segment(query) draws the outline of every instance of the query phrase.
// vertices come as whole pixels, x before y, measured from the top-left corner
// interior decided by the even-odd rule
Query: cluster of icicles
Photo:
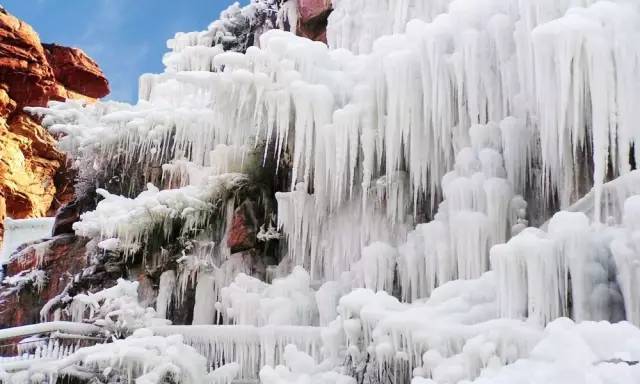
[[[60,359],[72,354],[80,348],[84,346],[82,340],[48,339],[42,339],[34,338],[31,340],[22,341],[18,346],[18,355],[10,357],[0,357],[0,362],[21,361],[48,359]]]
[[[415,375],[436,377],[435,365],[458,364],[465,352],[473,363],[467,377],[472,378],[489,364],[506,364],[526,355],[539,335],[519,319],[527,318],[542,326],[563,315],[578,320],[629,320],[640,326],[640,301],[636,296],[638,242],[640,175],[632,169],[633,159],[640,159],[640,50],[640,8],[634,1],[527,1],[505,0],[407,1],[403,2],[336,0],[328,29],[329,47],[276,29],[261,35],[259,47],[250,47],[246,53],[226,52],[198,35],[176,35],[165,73],[140,77],[140,102],[134,106],[107,102],[89,106],[67,103],[33,110],[46,115],[44,122],[53,130],[67,134],[62,143],[76,156],[102,165],[117,156],[133,163],[138,152],[167,164],[164,170],[187,185],[227,159],[234,170],[249,148],[263,146],[262,161],[271,156],[292,168],[290,191],[278,193],[278,227],[286,236],[288,250],[279,268],[299,274],[298,265],[310,271],[302,284],[286,283],[293,291],[252,281],[217,282],[218,273],[193,273],[198,287],[194,317],[199,324],[217,321],[250,328],[174,328],[219,366],[230,355],[239,353],[244,377],[261,364],[276,361],[289,341],[318,358],[317,339],[323,339],[322,355],[338,359],[347,353],[356,362],[368,353],[380,363],[419,369]],[[545,213],[527,210],[526,189],[543,212],[555,197],[563,209],[543,229],[527,228],[527,217],[541,222]],[[177,276],[168,273],[161,284],[160,314],[166,311]],[[287,338],[270,345],[261,339],[271,327],[293,337],[295,327],[303,327],[299,341]],[[593,190],[578,202],[585,164],[593,159]],[[462,308],[472,312],[468,318],[446,306],[458,295],[468,301]],[[410,230],[421,211],[434,220]],[[419,323],[434,318],[435,331],[425,331]],[[380,28],[371,28],[375,19],[384,20]],[[364,311],[366,299],[377,304]],[[278,356],[258,357],[267,350]],[[444,376],[443,383],[462,378]],[[508,342],[494,335],[503,331]],[[218,302],[205,304],[212,294]],[[309,287],[324,284],[316,293]]]
[[[278,218],[290,239],[291,257],[323,277],[322,265],[343,265],[341,258],[356,251],[374,239],[398,243],[408,231],[401,224],[408,223],[420,205],[435,208],[441,192],[440,180],[456,166],[456,154],[471,143],[470,128],[488,123],[491,128],[507,119],[502,135],[507,176],[514,193],[521,193],[528,187],[536,188],[543,205],[556,195],[564,209],[579,197],[576,169],[581,169],[584,157],[594,157],[594,219],[606,219],[601,212],[602,188],[609,162],[613,177],[631,171],[629,152],[638,135],[632,124],[638,120],[639,80],[638,50],[625,42],[638,36],[638,6],[628,2],[600,2],[585,8],[564,9],[562,4],[533,4],[504,1],[454,1],[446,12],[427,22],[412,19],[405,32],[381,37],[372,44],[371,53],[358,55],[275,30],[262,35],[259,48],[251,46],[245,54],[196,45],[201,41],[192,37],[179,44],[176,53],[209,62],[212,73],[196,62],[188,69],[169,65],[163,74],[142,76],[140,90],[141,102],[135,106],[107,103],[81,109],[71,104],[54,106],[45,120],[56,131],[71,133],[66,147],[105,162],[117,155],[136,156],[139,147],[146,156],[159,157],[165,162],[186,160],[200,166],[210,166],[213,160],[210,154],[220,143],[237,148],[265,143],[264,155],[282,159],[286,150],[292,161],[291,194],[297,194],[296,187],[313,193],[313,209],[298,201],[298,207],[288,207],[296,197],[280,196],[285,214]],[[338,242],[340,223],[356,214],[369,224],[345,241]],[[186,48],[192,45],[211,54],[202,56]],[[340,31],[342,24],[336,22],[328,31]],[[540,172],[532,172],[533,164],[541,164]]]

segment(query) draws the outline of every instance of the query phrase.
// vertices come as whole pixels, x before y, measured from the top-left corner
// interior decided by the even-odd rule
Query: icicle
[[[617,280],[621,288],[627,320],[637,326],[640,326],[640,301],[635,291],[640,281],[640,275],[638,267],[638,256],[640,253],[640,244],[639,240],[640,226],[640,195],[636,195],[626,200],[624,207],[624,218],[625,232],[612,241],[610,248],[612,253],[617,267]]]
[[[357,269],[361,275],[360,276],[362,287],[375,291],[384,290],[391,293],[393,289],[393,282],[394,272],[397,255],[397,251],[392,247],[387,244],[380,242],[376,242],[363,249],[362,258],[358,265]]]
[[[176,276],[175,271],[171,270],[167,270],[161,274],[160,279],[158,295],[156,301],[156,311],[158,315],[163,318],[167,318],[167,314],[175,291],[176,285]]]
[[[200,272],[198,275],[195,296],[195,302],[193,310],[193,324],[213,324],[215,319],[215,301],[214,297],[215,287],[215,279],[213,274],[205,272]]]
[[[504,162],[508,179],[516,192],[523,193],[525,189],[525,184],[531,176],[527,173],[530,168],[531,144],[532,135],[529,127],[522,121],[513,117],[506,117],[500,124]]]

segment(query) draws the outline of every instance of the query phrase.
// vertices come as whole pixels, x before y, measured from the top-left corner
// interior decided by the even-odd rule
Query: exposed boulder
[[[326,42],[326,32],[328,17],[332,10],[331,0],[297,0],[298,4],[297,5],[299,16],[297,31],[297,34],[301,36],[306,37],[312,40]]]
[[[96,62],[89,57],[80,49],[61,46],[53,44],[43,44],[48,62],[52,66],[55,79],[69,90],[93,98],[100,98],[109,94],[109,84]]]

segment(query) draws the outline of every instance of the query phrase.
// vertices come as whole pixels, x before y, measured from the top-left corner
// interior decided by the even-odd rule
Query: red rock
[[[63,100],[69,98],[77,98],[92,101],[109,93],[108,82],[96,63],[79,49],[41,44],[38,34],[26,23],[11,15],[0,6],[0,198],[4,203],[0,208],[0,222],[8,215],[14,218],[38,217],[54,213],[57,208],[72,199],[72,173],[59,170],[66,164],[64,155],[56,149],[56,140],[32,117],[23,111],[24,106],[44,106],[51,100]],[[2,229],[0,223],[0,242],[2,238]]]
[[[248,201],[246,201],[235,210],[227,240],[227,246],[231,249],[231,253],[235,253],[247,250],[255,247],[257,239],[256,237],[258,229],[258,225],[253,208],[253,205]]]
[[[21,291],[10,290],[5,288],[0,296],[0,328],[24,325],[39,322],[39,310],[43,305],[63,291],[67,284],[72,281],[74,275],[81,272],[87,265],[86,251],[85,247],[87,240],[69,235],[57,237],[51,240],[43,254],[39,255],[36,247],[27,247],[19,256],[12,259],[7,265],[5,271],[7,275],[14,275],[23,271],[28,271],[34,269],[41,269],[46,272],[48,279],[46,284],[40,293],[32,289],[25,289]]]
[[[300,22],[303,24],[307,23],[317,18],[322,16],[332,9],[331,0],[297,0],[298,4],[298,11],[300,18]]]
[[[296,0],[298,3],[298,8],[299,18],[297,28],[297,34],[315,41],[327,42],[326,35],[326,29],[329,16],[332,10],[331,1],[329,0]]]
[[[54,77],[53,72],[47,61],[44,50],[37,34],[28,24],[5,12],[0,11],[0,82],[8,85],[9,95],[19,106],[30,105],[45,105],[49,98],[61,96]]]
[[[68,89],[86,96],[93,98],[100,98],[109,94],[109,84],[96,62],[91,59],[80,49],[61,46],[53,44],[43,44],[48,62],[52,66],[55,78],[59,82]]]
[[[17,104],[14,100],[9,97],[8,92],[8,88],[5,84],[0,84],[0,116],[9,116],[15,109]]]

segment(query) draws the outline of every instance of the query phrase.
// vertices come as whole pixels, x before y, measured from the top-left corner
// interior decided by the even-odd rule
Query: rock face
[[[103,97],[109,93],[109,83],[102,73],[96,62],[91,59],[81,49],[60,46],[53,44],[43,44],[48,62],[52,67],[54,75],[57,81],[63,85],[68,91],[92,98],[98,98]]]
[[[85,249],[86,240],[70,235],[63,235],[52,239],[46,242],[26,247],[20,254],[13,258],[7,266],[5,271],[8,276],[14,276],[23,271],[42,270],[47,270],[47,280],[40,290],[31,282],[26,280],[24,285],[3,289],[0,295],[0,328],[36,323],[40,320],[40,309],[51,299],[63,292],[68,284],[72,282],[74,275],[82,271],[87,264]]]
[[[297,5],[299,16],[297,32],[300,36],[306,37],[312,40],[326,42],[326,30],[328,17],[332,10],[331,0],[297,0]]]
[[[78,49],[42,44],[36,32],[26,23],[9,14],[0,7],[0,241],[2,234],[2,222],[6,216],[17,218],[38,217],[52,214],[59,207],[70,199],[69,182],[64,176],[65,172],[65,156],[55,148],[55,139],[32,117],[22,110],[27,106],[44,106],[51,100],[62,100],[70,98],[92,100],[109,94],[108,82],[96,63]]]
[[[259,226],[255,213],[254,204],[249,200],[247,200],[235,210],[232,220],[228,238],[227,241],[227,245],[233,253],[245,251],[254,248],[256,245],[256,237]]]

